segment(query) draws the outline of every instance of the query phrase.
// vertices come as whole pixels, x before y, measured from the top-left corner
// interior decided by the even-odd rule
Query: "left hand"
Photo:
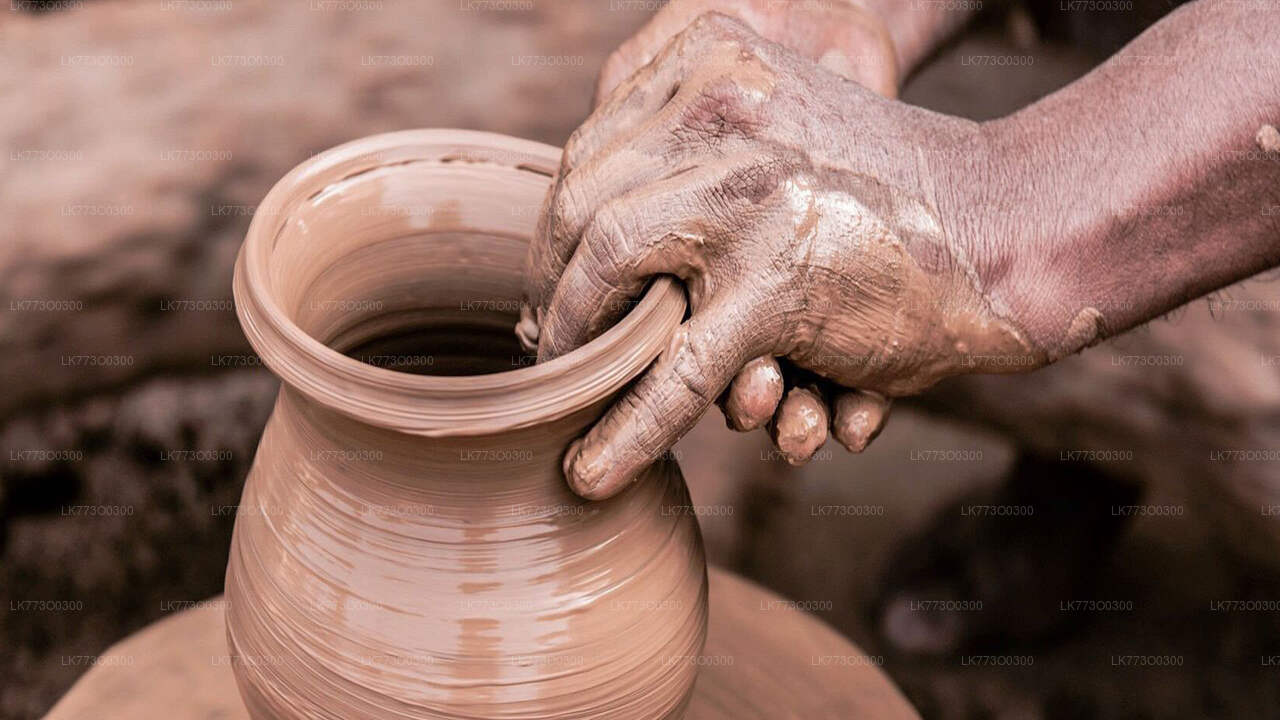
[[[859,450],[879,430],[890,396],[915,393],[948,375],[973,371],[972,354],[1022,352],[1017,330],[992,317],[982,288],[973,285],[986,256],[963,231],[961,218],[936,204],[987,177],[977,124],[885,100],[756,35],[739,22],[711,13],[674,38],[656,59],[619,87],[570,139],[530,251],[520,335],[545,360],[564,354],[605,330],[653,274],[675,274],[687,283],[691,314],[654,365],[566,455],[566,477],[576,492],[591,499],[612,496],[677,440],[727,387],[726,414],[739,430],[770,422],[775,441],[789,461],[804,462],[832,432],[845,446]],[[782,400],[782,378],[776,358],[845,387],[833,397],[798,386]]]
[[[599,105],[621,84],[658,55],[671,39],[703,15],[714,12],[739,20],[760,37],[786,47],[804,57],[885,97],[896,97],[901,74],[888,21],[858,0],[822,0],[816,3],[797,0],[670,0],[633,36],[621,44],[604,63],[595,91],[595,104]]]

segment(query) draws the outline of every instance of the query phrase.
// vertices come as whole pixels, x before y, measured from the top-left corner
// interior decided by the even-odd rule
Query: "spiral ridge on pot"
[[[229,572],[229,634],[247,704],[256,717],[431,717],[648,718],[673,716],[692,686],[694,662],[705,633],[705,574],[696,526],[678,511],[690,502],[677,469],[664,463],[619,499],[587,505],[551,482],[540,460],[519,453],[490,455],[491,440],[407,441],[431,448],[396,447],[378,432],[354,433],[349,420],[310,407],[286,390],[262,442],[254,472],[241,503]],[[461,473],[448,466],[472,462]]]

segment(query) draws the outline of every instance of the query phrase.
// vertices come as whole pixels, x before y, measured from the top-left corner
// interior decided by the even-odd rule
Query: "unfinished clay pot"
[[[560,471],[563,451],[660,352],[685,311],[682,291],[669,280],[658,280],[622,322],[583,348],[540,366],[521,353],[513,334],[527,243],[560,152],[553,147],[482,133],[430,129],[360,139],[314,157],[284,176],[259,207],[235,267],[235,301],[243,329],[258,354],[284,383],[243,492],[226,579],[228,639],[240,692],[254,718],[677,718],[688,701],[706,631],[707,581],[701,538],[676,464],[662,461],[628,491],[603,503],[586,503],[568,491]]]

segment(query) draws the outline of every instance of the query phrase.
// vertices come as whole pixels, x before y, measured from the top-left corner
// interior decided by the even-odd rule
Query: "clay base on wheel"
[[[685,720],[814,719],[918,720],[918,715],[887,677],[854,645],[811,615],[792,609],[779,597],[722,569],[710,568],[710,629],[695,691]],[[153,624],[103,652],[100,663],[82,677],[46,716],[46,720],[80,720],[85,718],[143,720],[246,720],[227,654],[223,603],[212,602]]]

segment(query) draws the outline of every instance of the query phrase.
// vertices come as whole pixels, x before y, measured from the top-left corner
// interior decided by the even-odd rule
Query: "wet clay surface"
[[[324,717],[474,718],[677,718],[689,700],[706,631],[706,579],[702,543],[682,478],[673,461],[657,464],[629,491],[606,503],[590,504],[570,493],[559,470],[564,448],[595,419],[613,394],[655,358],[683,311],[683,298],[662,282],[607,337],[559,361],[530,367],[512,347],[521,265],[535,212],[515,212],[540,202],[557,151],[547,146],[486,134],[451,131],[411,131],[367,138],[321,155],[287,175],[265,199],[239,258],[235,286],[238,312],[250,341],[284,386],[261,441],[238,514],[226,581],[227,641],[244,703],[255,718]]]

